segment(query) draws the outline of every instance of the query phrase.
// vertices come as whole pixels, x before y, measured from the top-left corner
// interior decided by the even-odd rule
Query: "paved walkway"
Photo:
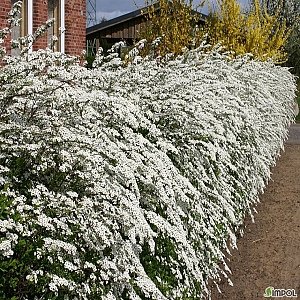
[[[255,217],[255,224],[247,218],[244,237],[238,240],[238,250],[233,251],[230,260],[229,265],[232,271],[231,279],[233,282],[233,287],[229,286],[227,282],[223,282],[220,287],[224,294],[219,294],[216,289],[213,289],[212,300],[219,300],[223,299],[232,300],[241,300],[268,299],[263,296],[266,288],[271,286],[277,289],[294,289],[300,300],[300,125],[293,125],[290,130],[290,137],[286,145],[285,150],[273,171],[272,180],[269,184],[264,194],[261,198],[261,202],[257,207],[258,214]],[[271,298],[269,299],[296,299],[298,298]]]
[[[296,144],[294,145],[300,144],[300,125],[299,123],[297,124],[293,124],[290,128],[289,132],[290,132],[289,138],[287,142],[287,144]]]

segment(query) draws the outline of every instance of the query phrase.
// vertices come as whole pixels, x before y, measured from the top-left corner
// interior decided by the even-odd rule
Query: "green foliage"
[[[95,59],[95,56],[91,55],[90,55],[86,57],[87,67],[88,68],[92,68],[93,63]]]
[[[4,256],[0,255],[0,299],[8,299],[23,300],[25,295],[30,299],[37,297],[42,298],[46,291],[48,299],[64,299],[64,295],[68,294],[71,299],[75,298],[76,293],[72,294],[67,288],[62,287],[57,293],[50,291],[47,287],[51,281],[51,277],[45,274],[55,274],[65,279],[79,283],[83,282],[89,278],[91,271],[87,269],[82,272],[71,271],[66,269],[64,265],[64,260],[71,261],[75,258],[66,252],[63,254],[56,250],[46,251],[42,251],[44,243],[44,234],[46,230],[49,236],[53,236],[54,239],[61,239],[67,242],[72,242],[80,237],[82,233],[76,225],[70,227],[72,234],[67,236],[58,231],[54,233],[40,225],[34,224],[33,220],[37,217],[35,212],[28,213],[25,220],[17,210],[17,206],[14,201],[8,198],[2,191],[0,194],[0,220],[12,220],[21,226],[25,226],[29,234],[23,234],[16,242],[13,249],[13,254],[8,258]],[[48,203],[42,209],[46,217],[59,218],[68,214],[59,208],[55,209]],[[91,261],[96,260],[99,254],[92,251],[87,252],[83,244],[80,258]],[[92,295],[96,297],[100,296],[96,286],[92,286]],[[16,227],[14,230],[10,230],[10,234],[19,234],[18,229]],[[0,233],[0,243],[6,238],[5,234]],[[39,211],[41,207],[35,206],[35,210]],[[51,261],[48,260],[51,256]]]
[[[32,264],[35,250],[32,242],[29,237],[27,238],[23,238],[18,241],[15,247],[14,254],[11,258],[6,258],[0,254],[0,299],[21,299],[23,291],[27,292],[28,288],[25,278],[29,273],[30,267]],[[1,191],[0,194],[0,220],[3,221],[11,219],[16,222],[21,222],[21,217],[19,213],[12,209],[11,204],[12,206],[13,201]],[[2,242],[6,237],[4,233],[0,233],[0,242]],[[17,235],[17,230],[13,232]]]
[[[141,262],[145,270],[148,275],[159,288],[166,297],[170,291],[175,288],[178,282],[176,276],[172,272],[172,264],[177,263],[178,258],[175,249],[174,242],[170,238],[159,235],[155,240],[155,245],[154,256],[151,251],[149,245],[145,244],[143,246],[143,250],[140,255]],[[158,282],[158,277],[160,279]]]

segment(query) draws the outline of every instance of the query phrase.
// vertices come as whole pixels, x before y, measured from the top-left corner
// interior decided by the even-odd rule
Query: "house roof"
[[[108,28],[135,18],[142,16],[143,12],[143,9],[139,9],[134,11],[120,16],[107,21],[102,22],[96,25],[90,27],[86,29],[86,33],[88,34],[92,34],[100,30],[103,30]]]
[[[145,7],[134,11],[120,16],[107,21],[102,22],[96,25],[90,27],[86,29],[86,34],[89,35],[100,31],[117,25],[136,18],[141,17],[143,16],[144,12],[147,7]],[[193,13],[201,15],[200,16],[200,21],[204,22],[207,16],[203,14],[193,10]]]

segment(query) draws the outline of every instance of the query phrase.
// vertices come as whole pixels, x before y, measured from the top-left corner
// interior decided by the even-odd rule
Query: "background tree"
[[[211,44],[221,43],[228,51],[233,51],[234,55],[239,55],[247,53],[252,53],[254,57],[264,61],[271,58],[276,62],[283,62],[286,57],[284,46],[290,33],[285,20],[278,20],[278,13],[270,14],[261,6],[258,0],[254,0],[248,13],[243,13],[239,4],[236,0],[224,0],[219,1],[217,10],[211,14],[207,26]]]
[[[167,0],[160,0],[156,2],[151,0],[146,2],[147,8],[144,12],[144,14],[147,19],[147,26],[144,27],[140,34],[140,38],[151,42],[155,40],[159,37],[161,38],[159,45],[156,45],[157,54],[163,56],[168,53],[172,53],[176,55],[181,54],[184,48],[190,47],[193,43],[197,21],[199,20],[199,15],[193,9],[193,0],[189,0],[188,3],[183,0],[175,0],[171,1]],[[149,52],[149,46],[144,49],[144,54]]]
[[[274,7],[274,13],[269,13],[268,10],[263,8],[258,0],[254,0],[248,13],[243,13],[240,4],[235,0],[219,0],[218,5],[215,11],[211,13],[205,26],[198,30],[197,23],[199,16],[193,9],[193,0],[191,0],[187,3],[183,0],[160,0],[154,4],[147,2],[148,7],[145,12],[148,23],[140,34],[140,38],[150,41],[154,41],[157,37],[161,37],[159,45],[157,46],[157,55],[163,55],[170,53],[177,55],[182,53],[184,48],[198,45],[203,38],[204,34],[207,34],[209,42],[213,46],[220,43],[235,56],[247,53],[252,53],[254,57],[264,61],[271,58],[276,62],[281,62],[285,61],[287,56],[284,47],[291,32],[288,22],[285,18],[282,18],[278,8]],[[148,54],[151,46],[148,45],[144,50],[144,54]]]
[[[292,71],[299,76],[300,74],[300,0],[266,0],[262,2],[266,7],[269,14],[273,15],[277,13],[281,21],[285,22],[290,29],[291,33],[288,39],[285,47],[288,55],[286,65],[290,67],[293,67]]]

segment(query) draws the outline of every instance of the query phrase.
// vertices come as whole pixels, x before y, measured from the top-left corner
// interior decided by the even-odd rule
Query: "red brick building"
[[[45,48],[50,45],[53,36],[57,36],[58,40],[52,50],[74,55],[80,55],[85,48],[86,24],[86,0],[23,0],[21,15],[22,18],[20,26],[13,28],[12,33],[12,38],[15,39],[19,37],[34,33],[37,28],[49,19],[54,18],[55,20],[53,25],[44,36],[38,39],[33,45],[32,49],[36,50],[40,48]],[[0,28],[6,27],[7,15],[13,4],[18,0],[0,0]],[[15,50],[12,50],[11,53],[16,55]]]

